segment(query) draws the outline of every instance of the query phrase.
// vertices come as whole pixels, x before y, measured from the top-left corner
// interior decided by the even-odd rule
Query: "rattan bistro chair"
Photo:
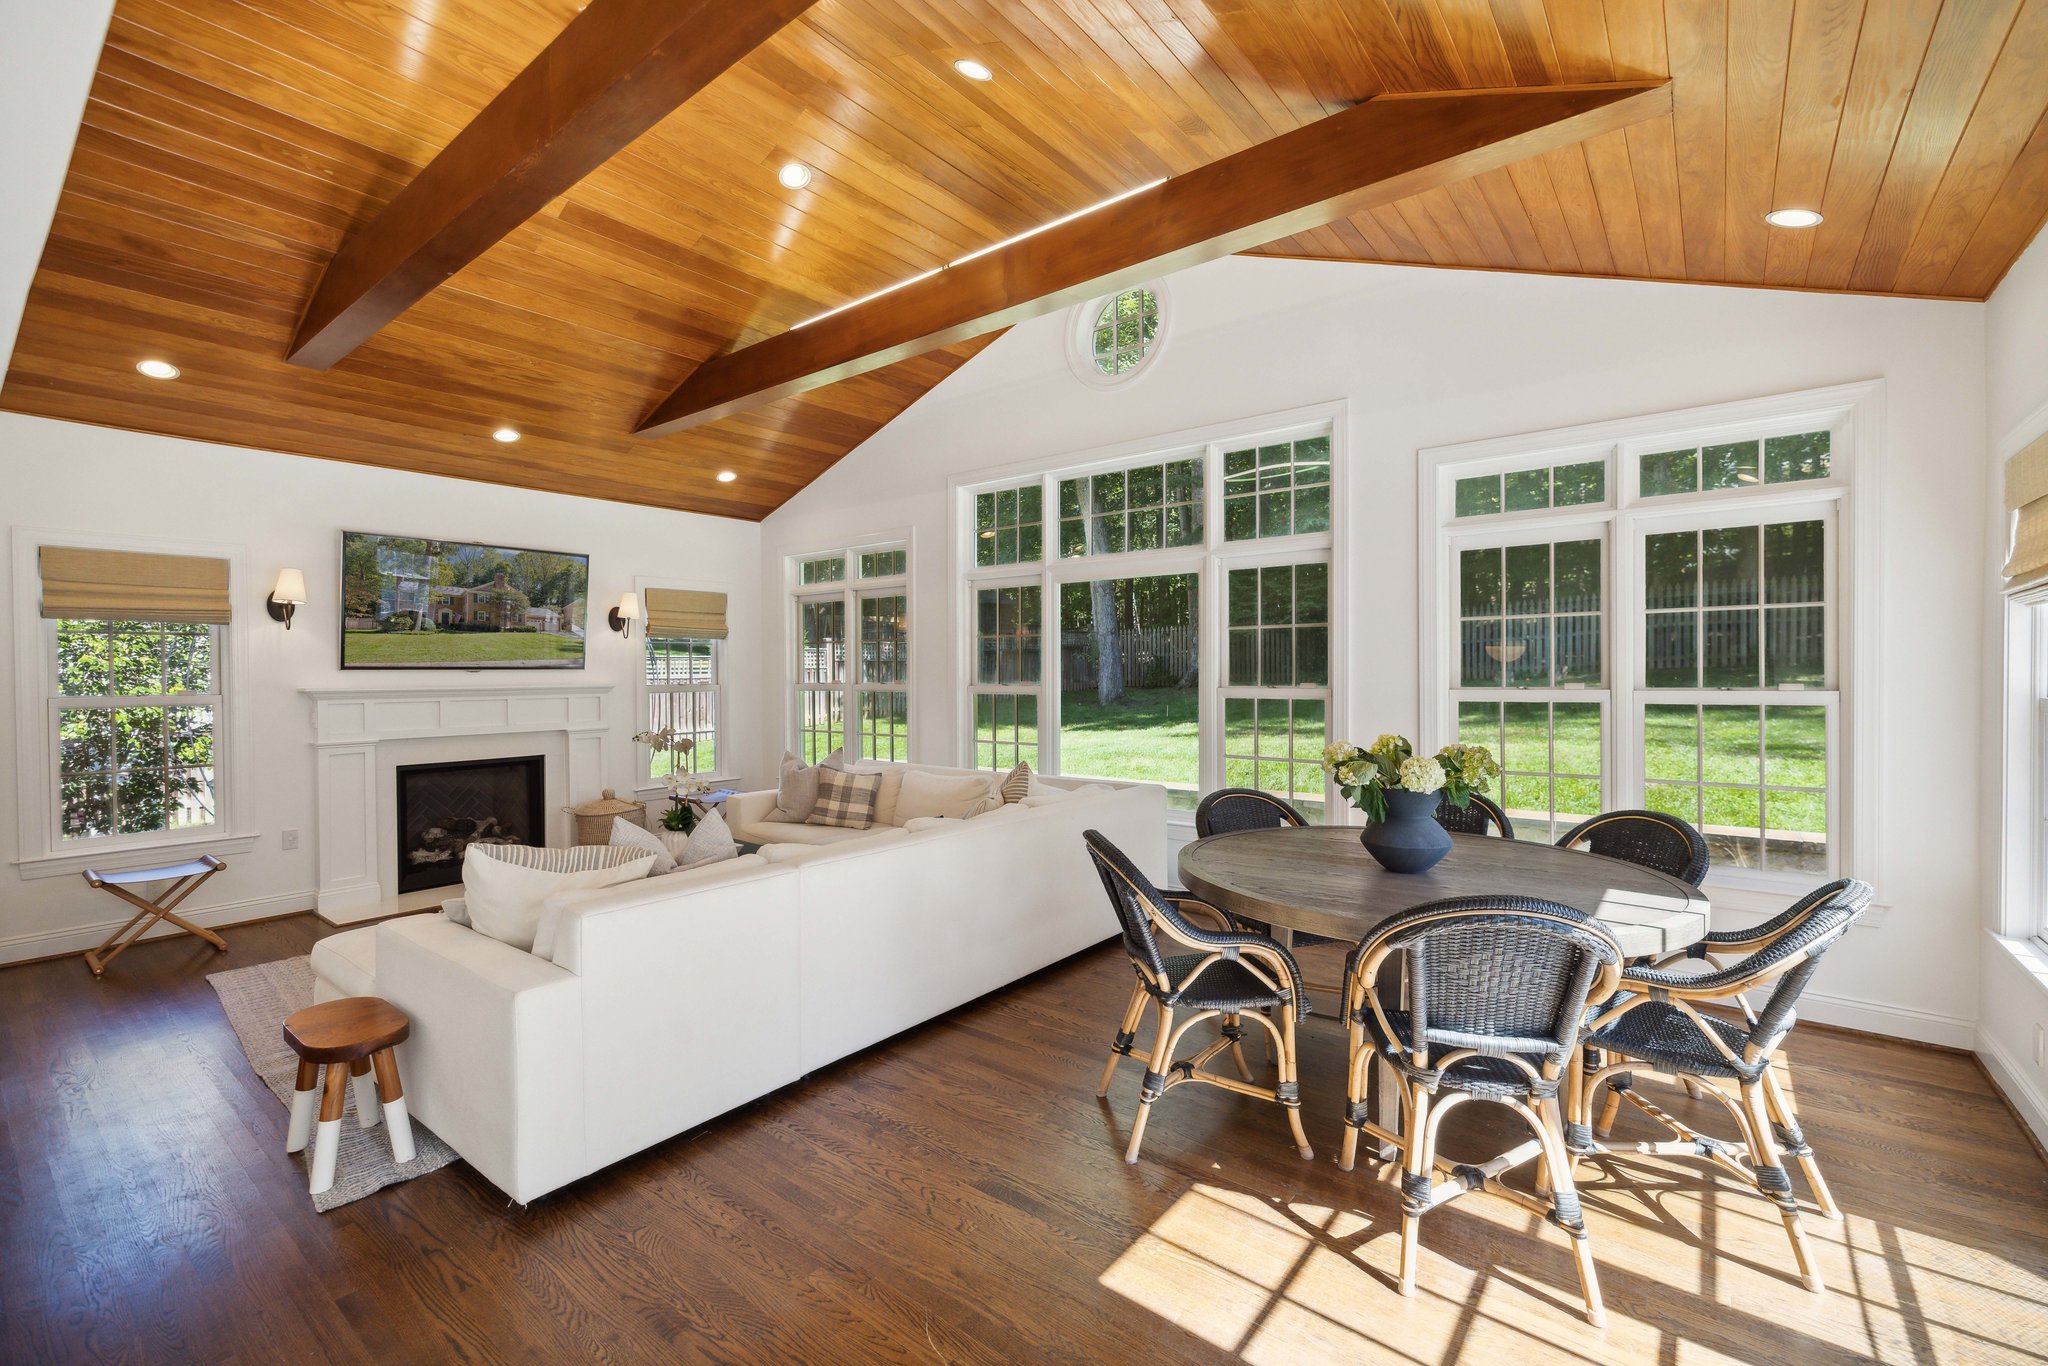
[[[1501,838],[1512,840],[1516,838],[1512,821],[1500,806],[1481,793],[1469,793],[1467,805],[1460,807],[1445,797],[1441,799],[1434,814],[1437,822],[1451,832],[1481,835],[1497,834]]]
[[[1710,859],[1707,843],[1699,830],[1676,816],[1645,810],[1624,810],[1605,813],[1586,820],[1555,842],[1559,848],[1585,847],[1592,853],[1632,863],[1674,876],[1697,888],[1708,871]]]
[[[1242,831],[1309,826],[1310,822],[1296,807],[1279,797],[1253,789],[1227,788],[1208,794],[1197,807],[1195,821],[1198,837]],[[1350,942],[1296,930],[1293,936],[1293,948],[1343,944],[1348,948]],[[1259,922],[1232,917],[1242,928],[1259,933],[1270,933],[1270,927]]]
[[[1266,936],[1230,929],[1203,929],[1196,918],[1230,924],[1221,912],[1193,898],[1165,896],[1100,832],[1088,829],[1083,836],[1122,928],[1124,946],[1138,978],[1098,1086],[1097,1097],[1106,1095],[1120,1060],[1131,1054],[1148,997],[1157,1006],[1157,1030],[1124,1160],[1136,1163],[1151,1106],[1171,1087],[1194,1081],[1277,1103],[1285,1110],[1296,1146],[1303,1159],[1314,1157],[1300,1119],[1295,1025],[1309,1010],[1298,967],[1286,948]],[[1257,1020],[1274,1039],[1278,1072],[1274,1087],[1255,1086],[1241,1048],[1243,1020]],[[1186,1059],[1175,1060],[1174,1054],[1190,1028],[1213,1018],[1221,1021],[1219,1037]],[[1232,1079],[1205,1071],[1205,1064],[1228,1049],[1241,1076]],[[1162,939],[1195,951],[1169,956],[1162,951]]]
[[[1422,1215],[1481,1186],[1542,1215],[1570,1236],[1589,1320],[1604,1323],[1604,1308],[1564,1136],[1564,1112],[1572,1106],[1580,1035],[1592,1003],[1610,997],[1620,976],[1621,952],[1610,932],[1589,916],[1559,904],[1504,894],[1442,900],[1393,917],[1352,953],[1347,963],[1347,1017],[1350,1036],[1348,1102],[1340,1168],[1351,1170],[1361,1131],[1401,1148],[1403,1213],[1400,1286],[1403,1295],[1414,1293]],[[1481,1165],[1453,1164],[1435,1156],[1444,1115],[1467,1100],[1491,1101],[1515,1111],[1534,1133],[1534,1139]],[[1387,1133],[1368,1119],[1365,1082],[1375,1056],[1390,1065],[1400,1091],[1405,1121],[1399,1134]],[[1372,987],[1393,954],[1406,954],[1407,1009],[1392,1008]],[[1544,1196],[1528,1194],[1501,1181],[1507,1172],[1536,1158],[1542,1162]]]
[[[1626,1098],[1672,1133],[1673,1141],[1633,1145],[1636,1152],[1708,1158],[1739,1177],[1778,1207],[1807,1289],[1824,1288],[1810,1256],[1791,1182],[1780,1158],[1785,1151],[1797,1156],[1824,1212],[1835,1213],[1832,1198],[1775,1073],[1773,1054],[1795,1021],[1794,1008],[1825,954],[1863,913],[1873,895],[1869,884],[1845,878],[1819,889],[1772,922],[1745,933],[1717,936],[1701,954],[1747,947],[1749,955],[1733,965],[1704,973],[1673,970],[1675,966],[1632,966],[1622,974],[1621,994],[1602,1009],[1591,1026],[1585,1043],[1612,1061],[1583,1074],[1570,1133],[1576,1150],[1597,1153],[1589,1123],[1593,1098],[1604,1086],[1610,1091],[1598,1127],[1603,1135],[1610,1129],[1620,1100]],[[1696,1096],[1714,1099],[1733,1117],[1742,1139],[1733,1143],[1699,1133],[1637,1093],[1629,1069],[1646,1067],[1675,1076]],[[1743,1024],[1698,1010],[1697,1006],[1740,1005]],[[1745,994],[1769,984],[1772,990],[1760,1009],[1752,1011]],[[1720,1084],[1733,1082],[1737,1096]]]

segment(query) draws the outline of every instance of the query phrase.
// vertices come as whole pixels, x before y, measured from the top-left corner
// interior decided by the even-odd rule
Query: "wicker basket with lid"
[[[633,824],[645,827],[646,808],[639,802],[618,798],[614,789],[603,789],[600,799],[564,809],[574,818],[574,842],[578,845],[602,845],[609,844],[613,820],[622,815]]]

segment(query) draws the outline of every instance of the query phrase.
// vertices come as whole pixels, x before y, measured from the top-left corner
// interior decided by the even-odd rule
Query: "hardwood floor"
[[[1157,1107],[1138,1166],[1120,1162],[1139,1070],[1127,1063],[1104,1108],[1092,1088],[1130,981],[1120,954],[1100,949],[520,1210],[461,1164],[319,1216],[283,1149],[286,1113],[249,1070],[203,975],[306,951],[326,928],[310,916],[229,930],[226,958],[189,939],[140,944],[100,983],[73,959],[0,971],[0,1358],[10,1361],[648,1359],[856,1361],[1601,1361],[2038,1361],[2048,1358],[2048,1171],[1970,1058],[1811,1029],[1790,1046],[1804,1116],[1847,1218],[1809,1221],[1829,1293],[1800,1290],[1772,1207],[1696,1165],[1630,1158],[1581,1171],[1611,1323],[1603,1335],[1583,1324],[1564,1238],[1506,1202],[1474,1194],[1425,1220],[1420,1294],[1404,1302],[1391,1287],[1399,1220],[1395,1189],[1368,1171],[1336,1171],[1342,1035],[1313,1022],[1305,1032],[1305,1115],[1317,1160],[1296,1158],[1278,1110],[1207,1088],[1178,1088]],[[1493,1132],[1481,1124],[1445,1145],[1475,1155]]]

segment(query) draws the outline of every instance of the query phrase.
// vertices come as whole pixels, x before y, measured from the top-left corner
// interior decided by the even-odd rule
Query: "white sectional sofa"
[[[1100,828],[1153,877],[1165,881],[1165,808],[1162,788],[1038,779],[1044,795],[967,820],[922,819],[808,845],[774,837],[774,792],[743,794],[728,805],[736,834],[766,847],[722,864],[597,892],[564,916],[550,961],[433,914],[396,919],[322,940],[312,953],[317,999],[380,995],[411,1015],[412,1038],[397,1051],[411,1110],[492,1182],[522,1204],[1116,934],[1114,919],[1080,836]]]

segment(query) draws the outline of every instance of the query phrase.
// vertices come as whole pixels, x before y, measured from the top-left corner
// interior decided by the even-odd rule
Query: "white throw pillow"
[[[735,858],[739,855],[737,843],[721,813],[714,809],[704,814],[695,828],[687,835],[677,832],[665,832],[662,838],[666,850],[673,860],[670,871],[678,872]]]
[[[612,847],[630,848],[638,852],[652,854],[655,860],[650,875],[657,876],[674,871],[676,860],[660,836],[622,817],[615,817],[609,842]]]
[[[921,817],[936,816],[964,819],[981,813],[1001,804],[1001,798],[993,793],[989,778],[978,775],[946,775],[910,770],[904,774],[895,813],[899,823],[908,826],[911,821]]]
[[[1067,799],[1074,795],[1074,790],[1041,783],[1035,775],[1031,780],[1026,800],[1039,800],[1042,804]]]
[[[877,763],[870,766],[864,765],[858,771],[863,772],[880,771],[882,779],[876,798],[872,825],[878,827],[893,827],[901,824],[898,807],[903,779],[907,770],[903,765],[894,763]]]
[[[602,888],[647,877],[655,861],[651,854],[614,867],[571,873],[554,873],[522,866],[490,857],[474,844],[466,852],[463,873],[464,899],[472,928],[492,938],[527,951],[532,951],[544,900],[553,893],[566,890]]]

